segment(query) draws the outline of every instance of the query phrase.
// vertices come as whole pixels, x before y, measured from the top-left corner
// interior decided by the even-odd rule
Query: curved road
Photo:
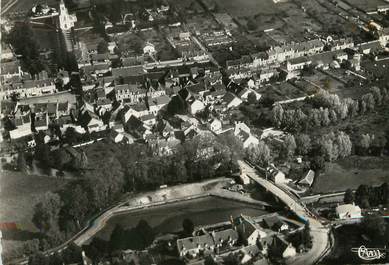
[[[299,200],[296,196],[278,187],[271,182],[257,175],[257,171],[244,161],[238,161],[241,169],[241,174],[244,174],[270,192],[288,206],[290,210],[294,212],[297,216],[310,224],[312,240],[312,248],[304,254],[299,254],[295,257],[287,260],[287,264],[303,265],[314,264],[319,261],[328,250],[330,229],[321,224],[316,218]]]

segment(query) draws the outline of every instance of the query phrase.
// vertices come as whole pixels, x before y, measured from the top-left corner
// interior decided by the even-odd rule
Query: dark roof
[[[186,141],[185,140],[185,135],[184,131],[180,130],[176,131],[174,131],[174,135],[176,139],[180,140],[182,142]]]
[[[146,129],[144,128],[143,123],[141,120],[132,115],[128,120],[126,124],[126,131],[133,135],[133,136],[137,138],[141,138]]]
[[[109,53],[104,53],[106,54],[91,54],[90,56],[93,61],[102,61],[109,60]]]
[[[200,82],[202,83],[193,84],[186,87],[186,89],[187,89],[189,93],[194,94],[200,94],[198,93],[203,92],[207,90],[205,87],[204,83]]]
[[[223,96],[222,100],[226,103],[228,104],[229,103],[237,97],[233,94],[234,93],[228,92]]]

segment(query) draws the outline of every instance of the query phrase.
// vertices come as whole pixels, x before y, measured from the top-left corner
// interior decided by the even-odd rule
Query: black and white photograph
[[[389,264],[389,0],[0,0],[0,265],[334,265]]]

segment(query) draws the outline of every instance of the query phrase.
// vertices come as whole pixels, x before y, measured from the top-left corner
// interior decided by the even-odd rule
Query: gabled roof
[[[218,244],[223,242],[223,243],[228,241],[231,240],[237,241],[239,236],[237,231],[233,229],[228,229],[224,230],[218,231],[212,233],[213,238],[215,243]]]
[[[157,106],[164,105],[168,104],[170,101],[170,97],[167,96],[167,95],[163,95],[158,97],[153,98],[149,97],[148,100],[148,102],[150,106],[155,105]]]
[[[112,75],[116,77],[123,76],[121,77],[134,76],[142,76],[146,73],[145,72],[142,65],[136,65],[138,66],[133,66],[117,68],[113,68],[112,71]]]
[[[198,94],[207,90],[207,89],[204,84],[205,83],[200,82],[202,83],[193,84],[186,87],[186,89],[187,89],[189,93],[194,94]]]
[[[214,245],[214,242],[211,235],[209,234],[204,234],[204,235],[179,239],[177,241],[177,247],[179,251],[186,250],[190,250],[200,248],[204,248],[209,247]]]
[[[222,99],[224,103],[225,102],[227,104],[228,104],[234,100],[236,98],[237,98],[233,93],[229,92],[227,92],[223,97]]]
[[[90,55],[91,59],[91,60],[96,61],[102,61],[109,60],[109,53],[104,53],[106,54],[92,54]]]
[[[311,186],[314,180],[315,174],[315,172],[314,171],[310,169],[307,173],[304,178],[301,179],[298,183],[298,184],[307,185]]]

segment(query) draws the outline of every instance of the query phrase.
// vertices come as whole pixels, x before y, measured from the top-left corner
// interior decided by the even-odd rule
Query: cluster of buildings
[[[242,215],[232,221],[228,224],[222,223],[199,229],[194,232],[194,236],[178,239],[176,243],[179,256],[189,264],[203,264],[204,260],[207,256],[211,256],[217,262],[221,262],[229,260],[233,260],[238,264],[269,264],[269,255],[273,255],[273,258],[277,257],[282,258],[289,258],[296,255],[296,249],[287,239],[287,234],[299,227],[295,224],[290,223],[276,214],[272,214],[267,216],[253,218],[253,217]]]

